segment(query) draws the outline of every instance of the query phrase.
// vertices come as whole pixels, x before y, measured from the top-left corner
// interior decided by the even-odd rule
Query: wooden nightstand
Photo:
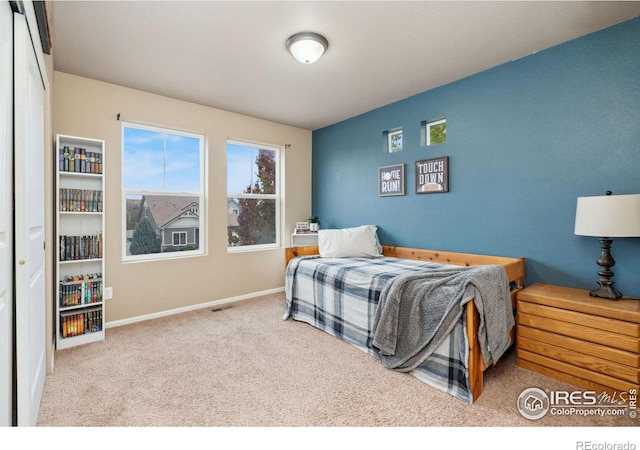
[[[612,393],[632,390],[640,391],[640,300],[622,299],[615,301],[591,297],[587,291],[577,289],[541,284],[532,284],[517,293],[517,365],[563,381],[586,390]]]

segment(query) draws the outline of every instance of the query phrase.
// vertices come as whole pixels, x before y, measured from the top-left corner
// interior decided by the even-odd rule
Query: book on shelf
[[[59,172],[69,172],[93,174],[102,174],[102,156],[100,152],[90,151],[82,147],[76,147],[72,148],[66,145],[58,149],[59,157]]]
[[[76,236],[60,235],[59,244],[60,255],[59,253],[60,261],[77,261],[89,259],[102,259],[102,253],[103,244],[102,239],[102,232],[100,232],[95,235],[86,235]]]
[[[66,276],[59,281],[59,304],[61,308],[66,307],[82,305],[101,302],[103,297],[103,282],[101,273],[89,274]]]
[[[102,212],[103,205],[102,198],[104,193],[100,190],[92,190],[65,188],[59,188],[59,211],[64,212]]]
[[[309,230],[310,229],[296,229],[295,232],[295,234],[318,234],[318,232]]]
[[[60,313],[60,330],[61,337],[65,338],[77,336],[88,333],[97,332],[102,330],[102,318],[103,312],[101,307],[93,307],[95,308],[85,309],[78,311],[67,311]]]

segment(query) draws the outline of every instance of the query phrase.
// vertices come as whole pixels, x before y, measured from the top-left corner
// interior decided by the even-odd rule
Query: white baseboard
[[[115,321],[105,322],[105,329],[126,325],[143,321],[182,313],[191,311],[223,305],[231,303],[236,303],[241,301],[284,291],[284,287],[269,290],[223,299],[189,306],[141,316]]]

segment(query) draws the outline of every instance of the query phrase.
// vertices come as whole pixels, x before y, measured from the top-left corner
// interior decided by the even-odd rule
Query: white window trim
[[[188,245],[187,239],[188,241],[187,232],[185,231],[179,231],[177,232],[172,232],[172,246],[184,246]],[[180,243],[176,244],[175,239],[176,235],[180,236],[184,235],[184,243]],[[181,241],[180,237],[178,240]]]
[[[227,192],[227,200],[231,198],[236,199],[246,198],[251,199],[270,199],[276,201],[276,231],[275,229],[276,242],[271,244],[249,245],[233,247],[227,246],[227,253],[236,253],[267,250],[281,248],[284,241],[281,235],[282,221],[283,221],[282,212],[282,187],[281,183],[284,164],[284,147],[276,145],[257,142],[248,140],[236,139],[228,139],[226,145],[230,144],[247,147],[257,147],[266,150],[271,150],[276,152],[276,166],[277,168],[275,186],[276,186],[276,194],[261,194],[231,193]],[[227,232],[226,226],[224,231]]]
[[[446,123],[446,119],[447,118],[431,122],[427,122],[426,125],[425,133],[426,137],[426,145],[428,146],[432,145],[436,145],[439,143],[436,143],[432,144],[430,138],[430,131],[431,127],[444,123]]]
[[[208,226],[206,218],[207,182],[206,174],[208,147],[207,137],[205,133],[131,121],[121,121],[121,128],[121,198],[122,218],[121,229],[123,234],[121,252],[121,259],[123,263],[136,262],[150,262],[159,260],[205,256],[207,252],[206,238]],[[126,127],[142,129],[162,133],[169,133],[198,139],[200,144],[200,192],[182,192],[124,189],[122,185],[124,178],[124,167],[122,163],[124,159],[124,135]],[[198,197],[199,201],[200,240],[198,249],[179,252],[158,253],[139,255],[127,255],[127,241],[126,237],[127,219],[126,198],[131,195],[181,195]],[[161,245],[165,245],[163,232]]]
[[[403,146],[401,145],[398,151],[392,151],[392,141],[394,136],[401,135],[402,137],[403,131],[402,129],[397,129],[399,130],[389,131],[387,134],[388,139],[387,144],[387,152],[390,153],[395,153],[403,150]]]

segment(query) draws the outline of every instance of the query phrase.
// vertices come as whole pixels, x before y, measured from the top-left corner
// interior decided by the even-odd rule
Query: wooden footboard
[[[517,258],[441,251],[390,246],[383,246],[383,255],[407,259],[429,261],[464,266],[485,265],[494,264],[501,265],[505,268],[509,282],[516,286],[511,292],[511,300],[514,311],[516,306],[516,294],[525,284],[525,260],[522,256]],[[478,332],[480,320],[479,314],[472,301],[467,306],[467,332],[470,350],[469,359],[469,381],[474,403],[482,393],[483,387],[483,374],[487,367],[484,363],[478,339]],[[285,258],[285,267],[292,258],[299,256],[310,256],[319,254],[319,246],[286,247]],[[511,331],[511,343],[515,343],[515,326]]]

